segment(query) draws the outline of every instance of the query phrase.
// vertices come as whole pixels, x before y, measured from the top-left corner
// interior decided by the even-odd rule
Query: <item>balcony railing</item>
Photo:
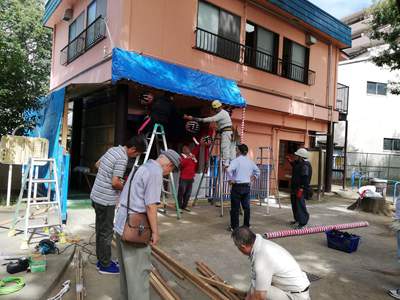
[[[87,51],[96,44],[105,38],[106,34],[106,26],[103,18],[100,16],[94,21],[75,38],[65,47],[61,50],[61,54],[60,59],[62,65],[66,65],[70,63],[81,55]]]
[[[336,102],[336,110],[340,113],[346,115],[347,115],[348,111],[349,93],[349,87],[345,85],[338,83],[337,82]]]
[[[314,85],[315,83],[315,72],[311,70],[305,68],[301,66],[291,62],[279,59],[279,74],[283,77],[309,85]]]
[[[196,32],[196,48],[198,49],[235,62],[249,66],[293,80],[310,85],[315,85],[315,72],[293,63],[284,61],[274,56],[264,52],[228,39],[203,29],[197,27]]]

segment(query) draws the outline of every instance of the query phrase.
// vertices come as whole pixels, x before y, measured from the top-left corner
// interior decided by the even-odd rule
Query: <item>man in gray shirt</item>
[[[97,268],[101,274],[119,274],[119,266],[111,260],[111,246],[113,231],[113,223],[116,204],[119,197],[120,191],[123,187],[123,178],[129,158],[136,157],[145,151],[146,143],[143,137],[136,136],[127,142],[125,146],[119,146],[110,148],[100,159],[96,164],[98,170],[94,184],[90,195],[96,216],[95,228],[96,232],[96,242]]]
[[[186,115],[183,117],[187,120],[194,120],[200,122],[206,123],[217,122],[217,130],[221,137],[221,149],[223,164],[226,168],[228,166],[231,159],[233,159],[232,154],[234,150],[235,145],[233,139],[233,134],[232,121],[230,116],[228,112],[222,108],[222,104],[219,100],[214,100],[211,105],[215,115],[205,118],[198,118],[191,116]]]
[[[160,201],[163,178],[174,170],[178,170],[180,166],[180,155],[173,150],[169,149],[160,153],[162,154],[155,160],[150,160],[138,168],[136,172],[132,171],[124,188],[121,194],[120,201],[120,205],[117,212],[114,229],[116,234],[118,258],[121,272],[120,277],[120,284],[121,300],[150,300],[149,287],[149,273],[151,270],[151,260],[150,262],[151,248],[147,245],[139,246],[132,243],[122,241],[121,237],[123,233],[128,214],[135,213],[146,213],[152,233],[151,240],[151,245],[156,245],[159,240],[159,234],[157,220],[157,206]],[[128,198],[129,196],[129,208],[127,208]],[[130,186],[130,195],[129,192],[129,184]]]

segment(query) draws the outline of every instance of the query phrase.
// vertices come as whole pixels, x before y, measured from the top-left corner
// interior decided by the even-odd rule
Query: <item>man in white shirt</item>
[[[232,232],[232,238],[239,251],[248,256],[251,262],[251,286],[246,296],[246,300],[310,300],[309,289],[310,283],[306,275],[301,269],[299,265],[291,254],[282,247],[275,243],[265,239],[260,234],[255,234],[247,227],[243,226],[236,229]]]
[[[217,130],[221,137],[221,148],[223,163],[226,168],[229,164],[230,160],[234,158],[230,156],[234,149],[233,132],[231,117],[228,112],[222,108],[222,104],[219,100],[214,100],[211,105],[212,108],[215,113],[213,116],[205,118],[197,118],[192,116],[184,115],[185,120],[192,120],[205,123],[217,122]]]
[[[230,214],[231,218],[229,230],[236,229],[239,225],[239,220],[240,206],[242,206],[244,213],[244,218],[243,225],[249,227],[250,227],[250,186],[251,182],[260,176],[260,171],[256,164],[252,160],[247,157],[248,149],[247,145],[241,144],[237,146],[238,156],[232,161],[227,170],[229,180],[232,185],[230,199],[231,197],[231,209]]]

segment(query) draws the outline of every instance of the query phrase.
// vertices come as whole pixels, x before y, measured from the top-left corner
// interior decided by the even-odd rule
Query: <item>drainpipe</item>
[[[334,137],[334,124],[332,121],[332,116],[333,100],[331,104],[331,84],[332,76],[331,78],[332,64],[332,45],[330,42],[328,50],[328,55],[327,78],[327,83],[326,94],[328,114],[328,128],[326,146],[325,184],[325,192],[331,192],[332,178],[333,159]]]

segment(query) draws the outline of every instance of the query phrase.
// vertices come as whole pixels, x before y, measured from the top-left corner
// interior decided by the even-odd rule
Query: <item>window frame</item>
[[[399,145],[398,149],[395,149],[395,145],[397,144],[400,145],[400,139],[400,138],[383,138],[383,151],[391,151],[398,152],[400,151],[400,147]],[[391,146],[390,149],[385,148],[385,143],[386,141],[390,141]]]
[[[286,37],[283,38],[282,63],[282,77],[284,77],[291,80],[308,85],[309,77],[310,50],[310,48],[305,46],[290,39]],[[304,66],[301,66],[295,63],[293,63],[292,57],[292,44],[295,44],[305,49],[305,57]],[[303,80],[299,80],[295,78],[290,75],[288,69],[288,64],[290,64],[304,69],[304,76]]]
[[[198,37],[196,36],[195,44],[195,48],[202,51],[215,55],[222,58],[230,60],[237,63],[240,63],[240,58],[241,46],[240,42],[241,34],[241,27],[242,17],[226,9],[204,0],[199,0],[197,4],[196,28],[213,35],[217,37],[216,41],[217,43],[215,52],[211,50],[202,48],[199,44]],[[199,27],[200,3],[203,3],[211,6],[218,10],[218,33],[216,34],[210,32],[206,29]],[[233,17],[238,19],[239,28],[237,41],[224,36],[220,34],[221,22],[221,11],[228,14],[233,16]],[[218,45],[224,41],[230,43],[234,46],[231,55],[225,55],[222,50],[226,50],[221,47],[219,51]]]
[[[383,82],[367,81],[366,90],[367,95],[383,96],[387,96],[388,94],[388,84]],[[378,85],[384,85],[385,87],[385,94],[378,93]],[[370,84],[374,84],[375,86],[375,91],[374,93],[370,93],[368,90],[368,85]]]
[[[252,58],[250,63],[246,63],[246,57],[243,64],[248,65],[257,69],[258,69],[275,74],[277,74],[278,67],[279,49],[280,35],[274,31],[270,30],[263,26],[259,25],[256,23],[248,19],[246,19],[246,25],[248,24],[254,27],[255,36],[252,47],[246,45],[246,38],[247,32],[245,29],[245,53],[247,49],[248,46],[257,52],[264,53],[263,51],[258,50],[257,46],[258,38],[258,28],[260,28],[268,32],[272,33],[273,37],[273,55],[266,53],[265,54],[272,56],[273,61],[271,70],[266,70],[265,68],[261,68],[257,66],[257,62]]]

